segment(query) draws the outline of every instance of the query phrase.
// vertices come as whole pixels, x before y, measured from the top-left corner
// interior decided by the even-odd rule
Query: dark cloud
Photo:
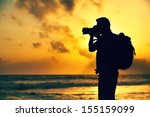
[[[25,9],[26,10],[35,17],[39,19],[40,20],[44,18],[48,13],[52,13],[56,12],[59,6],[57,1],[55,0],[17,0],[16,3],[16,7],[21,9]],[[72,10],[74,5],[74,1],[72,0],[59,0],[60,3],[68,10]]]
[[[0,64],[6,63],[7,61],[2,58],[0,58]]]
[[[83,10],[87,9],[89,6],[89,9],[94,8],[98,9],[94,12],[102,13],[101,12],[101,11],[104,5],[103,2],[103,0],[92,0],[86,1],[88,0],[83,0],[82,7]],[[92,6],[92,7],[91,8],[91,6]]]
[[[150,0],[145,0],[148,2],[150,2]]]
[[[135,59],[130,69],[130,71],[133,71],[134,73],[134,71],[138,73],[150,73],[150,62],[145,59]]]
[[[23,47],[23,44],[21,43],[20,44],[16,44],[18,45],[16,46]]]
[[[132,66],[128,69],[126,70],[120,70],[120,73],[123,74],[149,74],[150,72],[150,62],[145,59],[135,59],[133,62]],[[85,68],[85,72],[87,69],[87,71],[91,72],[91,70],[94,70],[96,65],[96,64],[95,60],[91,60],[87,65],[86,69]],[[93,72],[94,74],[94,71]]]
[[[0,74],[40,74],[55,73],[56,69],[58,69],[57,66],[60,67],[58,62],[59,61],[55,59],[57,58],[51,57],[50,58],[46,58],[39,60],[29,61],[16,63],[10,62],[5,62],[4,64],[0,64]]]
[[[66,48],[62,42],[58,41],[53,41],[55,42],[51,42],[51,46],[53,50],[55,50],[60,53],[69,53],[70,51]]]
[[[14,15],[10,15],[10,18],[20,26],[22,26],[22,24],[23,24],[21,20],[17,18],[18,17]]]
[[[43,19],[46,14],[51,11],[54,12],[56,7],[57,7],[57,5],[55,1],[56,0],[17,0],[16,3],[17,8],[20,8],[25,9],[31,14],[37,18],[39,19]]]
[[[59,62],[56,57],[52,56],[51,59],[53,61],[56,63],[60,63]]]
[[[90,59],[94,57],[90,54],[92,53],[90,53],[86,50],[79,50],[79,53],[80,55]]]
[[[48,24],[47,22],[43,22],[41,25],[41,29],[45,32],[51,32],[55,31],[59,32],[63,32],[67,33],[71,31],[70,30],[69,27],[57,24]]]
[[[48,34],[47,33],[39,32],[39,38],[48,38]]]
[[[0,17],[6,18],[4,19],[8,19],[12,21],[18,25],[21,26],[24,24],[22,22],[16,15],[12,14],[2,13],[1,12]]]
[[[3,38],[5,39],[3,40],[10,41],[13,39],[8,37],[7,38]]]
[[[51,32],[56,31],[60,32],[61,29],[65,27],[63,27],[58,25],[47,24],[49,23],[43,22],[41,25],[41,29],[46,33],[47,33]]]
[[[91,73],[91,71],[94,75],[95,71],[94,69],[96,68],[95,62],[96,63],[95,59],[90,59],[92,60],[88,63],[87,64],[87,65],[83,70],[84,73]]]
[[[57,24],[53,25],[55,24],[49,24],[45,22],[44,21],[41,25],[41,32],[40,36],[45,37],[43,36],[48,37],[50,32],[51,34],[54,33],[58,35],[65,36],[67,37],[65,38],[69,38],[74,39],[75,38],[72,33],[69,27],[67,26],[65,26]]]
[[[73,10],[74,6],[74,0],[60,0],[61,3],[65,6],[67,10]]]
[[[36,48],[38,48],[42,46],[42,44],[38,42],[37,43],[33,43],[33,47]]]
[[[102,7],[102,0],[92,0],[91,3],[98,7]]]
[[[95,69],[96,64],[96,60],[91,60],[87,66],[87,67],[91,69]]]

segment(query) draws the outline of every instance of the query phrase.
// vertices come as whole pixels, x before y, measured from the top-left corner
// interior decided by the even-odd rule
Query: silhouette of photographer
[[[83,28],[83,34],[88,34],[90,35],[89,46],[89,51],[92,52],[97,51],[96,56],[96,74],[99,74],[98,87],[98,99],[101,100],[115,100],[115,93],[118,76],[118,69],[113,59],[113,49],[115,45],[115,34],[113,33],[112,32],[110,28],[110,23],[108,19],[104,17],[103,17],[96,19],[97,24],[92,28]],[[95,40],[96,38],[96,42]]]

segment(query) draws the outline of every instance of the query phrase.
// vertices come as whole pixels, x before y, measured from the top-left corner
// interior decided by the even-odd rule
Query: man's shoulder
[[[113,40],[118,38],[119,35],[115,33],[111,33],[110,36],[111,40],[113,41]]]

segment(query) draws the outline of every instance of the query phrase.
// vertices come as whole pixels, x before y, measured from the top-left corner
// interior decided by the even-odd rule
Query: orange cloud
[[[47,33],[39,32],[39,38],[48,38],[48,34]]]
[[[37,43],[33,43],[33,47],[36,48],[38,48],[42,46],[42,44],[38,42]]]
[[[63,43],[58,41],[53,41],[55,42],[51,42],[52,49],[55,50],[60,53],[70,53],[69,49],[66,48]]]
[[[84,50],[86,49],[82,50],[84,49],[80,50],[79,49],[79,53],[80,55],[90,59],[93,58],[93,57],[90,52],[87,51],[89,50]]]

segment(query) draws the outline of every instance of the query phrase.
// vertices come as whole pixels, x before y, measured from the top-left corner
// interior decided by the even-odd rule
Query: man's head
[[[106,17],[102,17],[97,19],[96,18],[97,25],[103,33],[104,32],[111,30],[110,29],[110,22]]]

